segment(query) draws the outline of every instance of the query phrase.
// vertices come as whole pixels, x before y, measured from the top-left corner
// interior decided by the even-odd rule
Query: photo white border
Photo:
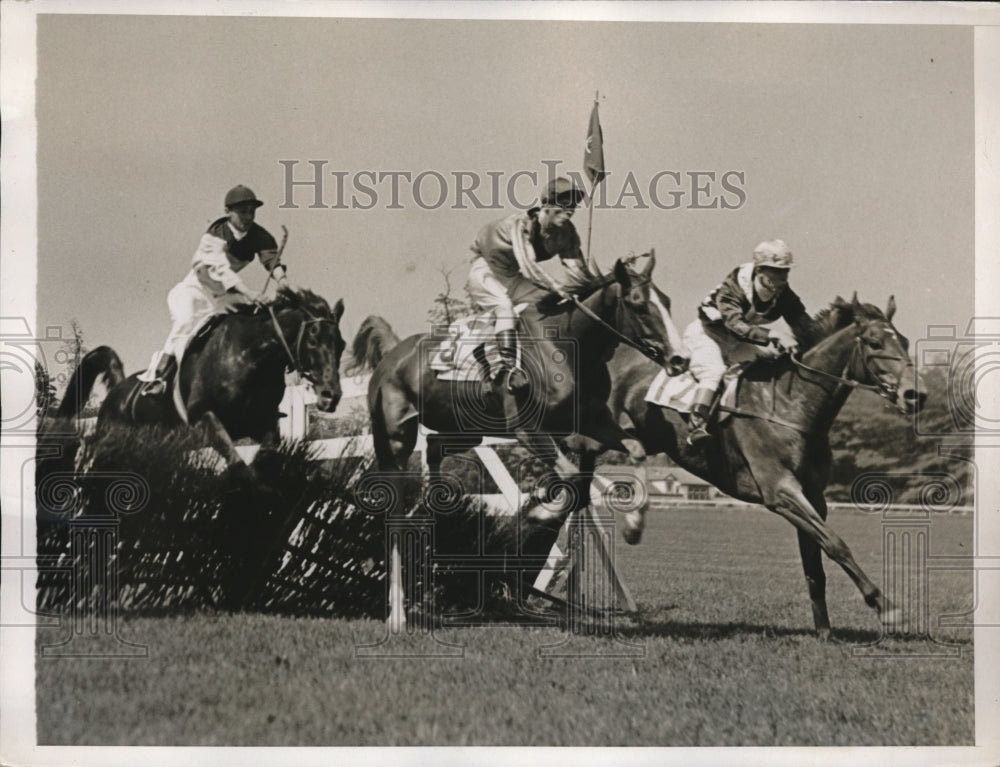
[[[0,6],[0,106],[3,122],[0,235],[0,316],[36,317],[37,195],[35,161],[37,127],[35,123],[36,17],[41,13],[175,15],[403,18],[414,19],[504,19],[821,24],[913,24],[974,26],[976,187],[976,316],[1000,318],[1000,164],[996,159],[1000,146],[1000,6],[976,3],[734,2],[415,2],[373,3],[302,0],[287,3],[218,1],[74,2],[70,0],[5,1]],[[884,765],[996,764],[1000,753],[1000,676],[996,662],[1000,655],[1000,629],[976,627],[976,747],[918,748],[708,748],[704,749],[404,748],[293,748],[153,748],[39,747],[34,745],[34,630],[0,626],[0,757],[4,764],[144,765],[207,764],[219,766],[261,764],[327,765],[332,758],[362,765],[388,761],[403,764],[547,764],[568,759],[595,764],[623,764],[674,761],[686,764],[801,765],[825,764]],[[34,541],[33,515],[18,519],[22,506],[20,473],[9,469],[31,446],[5,433],[0,439],[0,495],[3,511],[2,557],[16,559],[32,553],[20,551],[21,540]],[[977,509],[980,539],[992,543],[986,555],[1000,554],[995,547],[1000,540],[1000,472],[983,471],[986,462],[980,461]],[[3,399],[23,400],[24,377],[0,370]],[[22,583],[6,576],[0,580],[3,607],[20,603]],[[980,394],[998,402],[996,386]]]

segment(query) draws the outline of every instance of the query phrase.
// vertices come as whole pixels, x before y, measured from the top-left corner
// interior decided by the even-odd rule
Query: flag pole
[[[592,179],[590,194],[590,198],[588,206],[588,224],[587,239],[586,264],[591,264],[591,245],[592,227],[594,204],[595,200],[594,193],[599,180]],[[595,91],[595,97],[594,102],[596,106],[599,102],[599,91]]]

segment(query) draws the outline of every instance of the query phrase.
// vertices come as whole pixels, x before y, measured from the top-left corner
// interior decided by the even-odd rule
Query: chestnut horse
[[[644,399],[658,368],[628,348],[620,350],[610,366],[612,377],[611,409],[615,415],[631,422],[631,432],[650,454],[665,453],[680,465],[736,499],[761,504],[788,520],[796,530],[817,633],[825,637],[830,633],[822,552],[839,564],[857,586],[868,605],[876,610],[887,625],[899,619],[899,611],[861,569],[846,543],[827,525],[827,507],[824,495],[832,460],[828,431],[852,390],[860,388],[878,392],[906,415],[920,410],[927,396],[908,354],[908,341],[891,323],[896,303],[891,297],[884,313],[872,305],[859,303],[856,297],[849,303],[839,298],[814,318],[812,338],[802,339],[800,356],[758,361],[744,372],[730,417],[712,427],[712,439],[702,446],[689,446],[686,440],[689,429],[685,415],[650,403]],[[625,534],[628,542],[638,542],[641,527]]]
[[[651,275],[656,259],[651,252],[647,267],[639,273],[619,259],[612,274],[601,279],[584,299],[562,300],[547,293],[534,305],[529,305],[520,316],[521,353],[530,384],[524,392],[510,393],[500,384],[484,395],[482,381],[442,381],[427,362],[431,347],[427,334],[413,335],[383,353],[385,324],[372,317],[364,322],[355,342],[355,364],[373,366],[368,398],[374,447],[379,469],[389,475],[405,471],[421,425],[435,432],[427,437],[427,461],[432,479],[437,477],[446,448],[473,448],[486,436],[513,436],[554,470],[551,484],[544,483],[527,519],[556,528],[571,511],[589,503],[589,486],[598,449],[628,450],[621,440],[629,438],[613,419],[606,403],[611,385],[606,363],[618,343],[626,343],[655,369],[666,362],[680,368],[687,364],[675,351],[683,347],[669,314],[669,299],[653,285]],[[583,452],[579,469],[559,450],[553,437],[578,434],[594,449]],[[570,503],[562,505],[567,489]],[[367,356],[375,349],[380,359]],[[552,504],[557,497],[561,503],[555,510]]]

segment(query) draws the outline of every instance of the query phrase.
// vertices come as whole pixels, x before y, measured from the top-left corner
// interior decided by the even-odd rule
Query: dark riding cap
[[[541,205],[556,205],[561,207],[574,208],[584,200],[585,194],[575,183],[568,178],[560,176],[553,179],[548,183],[541,197]]]
[[[261,207],[264,203],[257,199],[253,191],[247,187],[242,185],[237,185],[227,192],[225,199],[225,206],[227,209],[243,203],[250,202],[254,203],[254,207]]]

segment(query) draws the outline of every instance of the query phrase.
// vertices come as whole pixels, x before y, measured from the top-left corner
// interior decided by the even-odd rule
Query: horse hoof
[[[892,606],[882,610],[880,614],[880,619],[884,628],[890,631],[896,630],[901,628],[903,623],[903,612],[901,608],[897,606]]]
[[[623,538],[627,544],[635,546],[640,543],[643,531],[639,528],[623,527],[622,532]]]
[[[826,642],[830,641],[831,637],[831,631],[829,627],[825,627],[823,628],[817,628],[817,636],[820,641]]]

